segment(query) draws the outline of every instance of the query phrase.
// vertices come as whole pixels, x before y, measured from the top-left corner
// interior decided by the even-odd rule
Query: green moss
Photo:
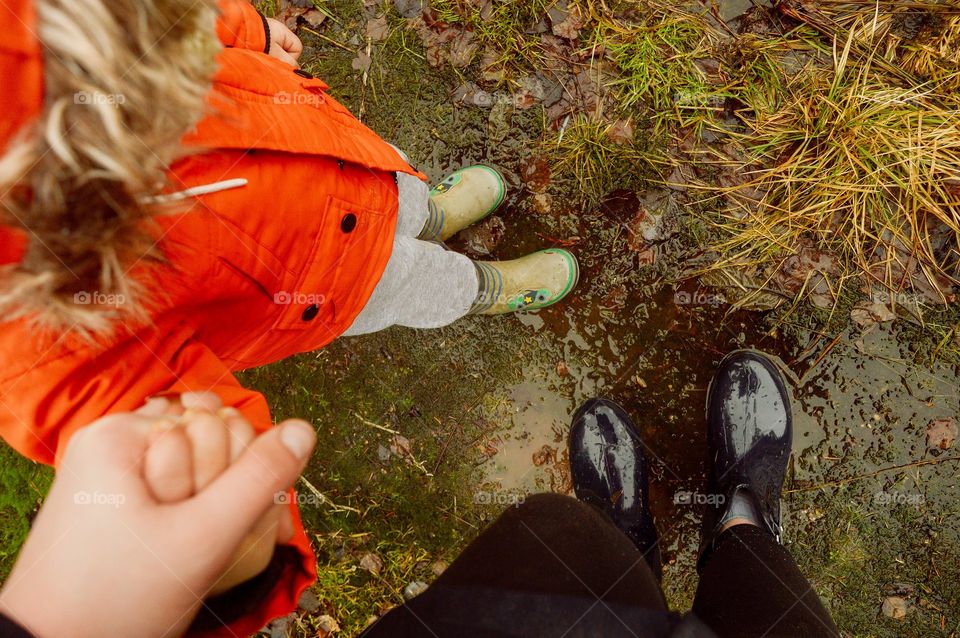
[[[50,487],[52,480],[52,472],[50,468],[27,460],[0,441],[0,581],[6,578],[13,566],[18,552],[28,533],[32,519]]]

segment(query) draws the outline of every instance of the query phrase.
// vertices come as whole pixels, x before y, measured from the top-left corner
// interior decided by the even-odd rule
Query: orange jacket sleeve
[[[216,30],[219,39],[224,46],[248,49],[267,53],[269,49],[268,27],[265,19],[248,0],[218,0],[218,6],[221,14],[217,22]]]
[[[55,345],[33,362],[23,358],[24,366],[0,381],[0,433],[11,445],[30,458],[49,463],[61,458],[70,438],[76,431],[106,414],[133,410],[153,395],[194,391],[212,391],[227,405],[234,406],[246,416],[259,432],[274,426],[267,404],[262,394],[242,387],[223,363],[205,346],[192,338],[192,330],[186,323],[161,318],[156,325],[126,336],[103,351],[72,346],[59,350]],[[316,579],[316,561],[300,521],[295,499],[290,499],[296,535],[289,543],[279,548],[265,593],[234,607],[243,609],[223,625],[190,630],[188,636],[214,638],[252,635],[272,619],[287,614],[296,609],[300,595]],[[22,334],[24,343],[30,338]]]

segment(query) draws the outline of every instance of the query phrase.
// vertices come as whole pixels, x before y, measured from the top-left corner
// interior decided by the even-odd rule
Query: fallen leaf
[[[399,434],[393,436],[390,442],[389,449],[392,454],[401,457],[409,457],[411,454],[411,443],[409,439]]]
[[[502,219],[498,216],[491,216],[481,222],[466,229],[460,233],[461,240],[465,242],[467,250],[477,255],[484,256],[489,255],[496,247],[504,237],[506,233],[506,227]]]
[[[551,168],[547,159],[542,156],[530,156],[521,160],[520,171],[520,179],[532,192],[544,192],[549,186],[551,182]]]
[[[327,16],[324,13],[317,9],[309,9],[301,16],[310,26],[315,28],[320,26],[325,20]]]
[[[552,27],[551,31],[556,36],[569,40],[573,40],[578,38],[580,34],[580,30],[584,25],[583,15],[577,4],[567,7],[565,11],[559,7],[555,7],[549,11]]]
[[[358,72],[367,73],[371,66],[372,60],[370,55],[364,51],[360,50],[358,53],[356,58],[352,61],[352,68]]]
[[[450,64],[455,68],[464,68],[470,65],[478,49],[473,32],[469,31],[461,31],[450,43],[449,58]]]
[[[928,425],[926,431],[927,446],[931,449],[938,449],[945,450],[952,447],[956,439],[958,431],[956,423],[953,418],[945,418],[931,421]]]
[[[389,27],[386,16],[381,16],[371,19],[367,22],[365,32],[367,37],[376,42],[384,40],[388,37],[389,31]]]
[[[851,319],[860,326],[865,328],[877,323],[891,321],[897,317],[885,303],[879,303],[863,302],[855,307],[851,312]]]
[[[321,615],[316,621],[318,633],[318,638],[326,638],[334,633],[339,632],[341,629],[339,625],[335,619],[328,615]]]
[[[631,118],[624,120],[617,120],[608,128],[606,134],[609,139],[616,144],[621,145],[627,145],[633,142],[635,131],[635,126]]]
[[[480,88],[477,84],[470,82],[465,82],[456,89],[453,95],[453,100],[455,104],[477,106],[485,108],[491,108],[495,102],[494,96],[488,92]]]
[[[533,454],[532,459],[534,465],[539,467],[544,465],[551,461],[555,461],[555,457],[556,451],[548,445],[544,445],[541,449]]]
[[[320,602],[316,593],[312,589],[307,589],[302,594],[298,602],[298,607],[302,610],[308,613],[316,613],[320,608]]]
[[[401,15],[406,18],[415,18],[422,15],[424,8],[424,0],[394,0],[394,6]]]
[[[448,566],[446,562],[442,560],[436,560],[431,566],[431,571],[435,576],[439,576],[445,572]]]
[[[568,377],[570,375],[570,371],[565,361],[561,360],[556,363],[556,371],[558,375],[562,378]]]
[[[383,567],[383,562],[380,557],[372,553],[368,553],[361,558],[359,564],[361,568],[375,576],[379,575]]]
[[[908,609],[907,601],[900,597],[892,596],[884,599],[882,606],[882,611],[885,616],[892,619],[901,620],[906,616]]]
[[[298,27],[298,22],[299,18],[305,15],[309,9],[292,6],[288,6],[282,10],[277,14],[276,19],[292,30],[296,30]]]

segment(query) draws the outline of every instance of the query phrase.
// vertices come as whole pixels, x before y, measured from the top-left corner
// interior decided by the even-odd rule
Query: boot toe
[[[792,439],[792,418],[787,390],[781,374],[774,363],[768,358],[756,352],[743,351],[733,353],[725,358],[711,385],[708,395],[708,417],[712,458],[721,469],[742,461],[759,445],[766,452],[785,447],[788,454]]]

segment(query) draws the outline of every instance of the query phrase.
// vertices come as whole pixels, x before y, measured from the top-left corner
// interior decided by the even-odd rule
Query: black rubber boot
[[[579,408],[573,418],[569,443],[572,480],[576,496],[579,500],[594,505],[606,513],[615,524],[638,547],[657,579],[661,578],[662,571],[658,537],[648,502],[648,478],[647,465],[640,438],[629,416],[614,402],[604,399],[590,399]]]
[[[781,542],[780,496],[792,447],[792,416],[786,384],[776,364],[764,355],[754,351],[735,351],[724,358],[708,389],[707,407],[709,466],[707,492],[709,499],[703,522],[703,530],[698,565],[701,570],[709,556],[720,529],[733,518],[746,518]]]

